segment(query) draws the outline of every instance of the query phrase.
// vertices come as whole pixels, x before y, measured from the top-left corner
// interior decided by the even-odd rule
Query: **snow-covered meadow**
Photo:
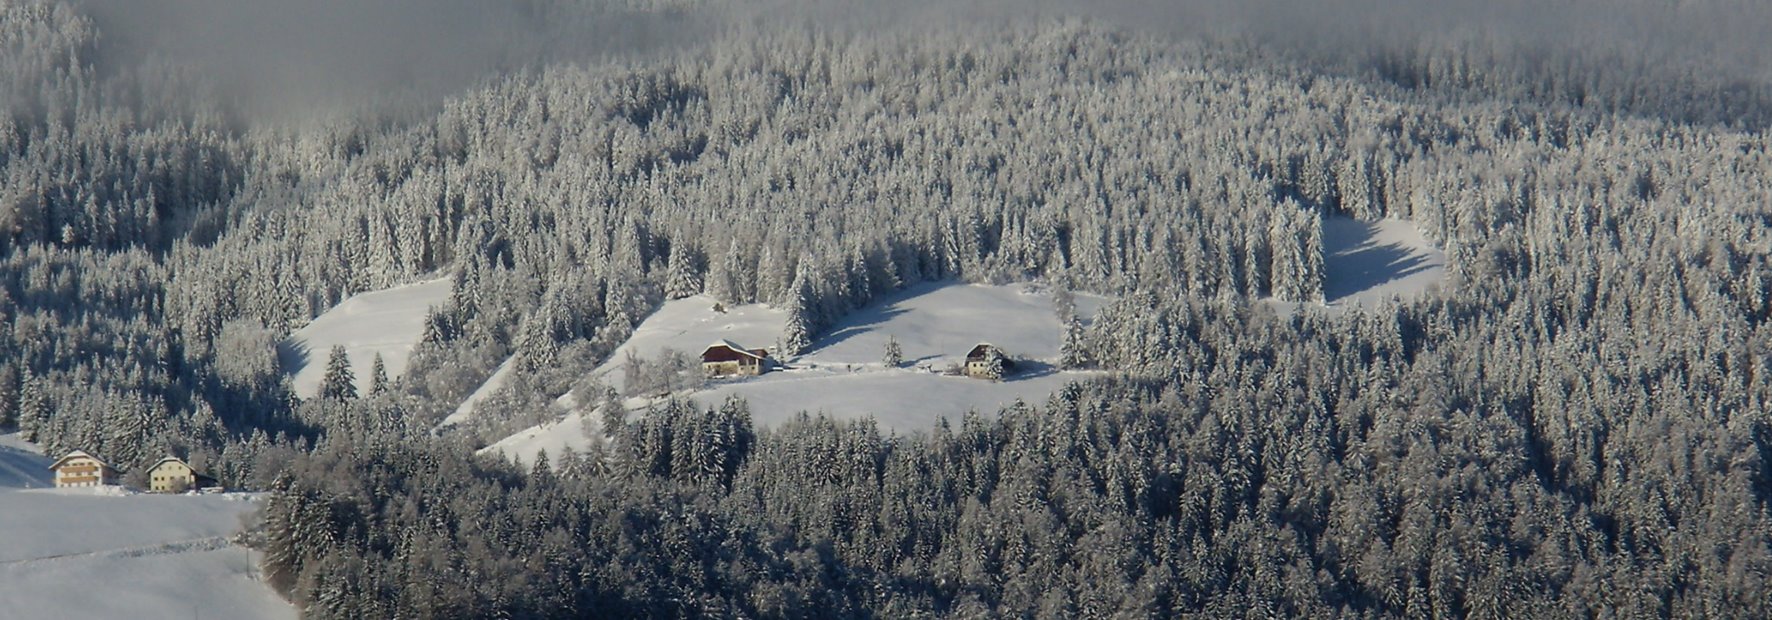
[[[957,418],[969,411],[992,413],[1019,400],[1036,405],[1069,382],[1094,375],[1055,369],[1063,332],[1049,290],[1030,284],[996,286],[950,283],[914,284],[853,313],[831,326],[805,354],[785,360],[786,367],[760,376],[717,380],[685,396],[705,406],[716,406],[732,395],[748,400],[755,425],[766,429],[804,411],[848,419],[872,416],[884,430],[906,433],[930,429],[941,417]],[[607,384],[620,388],[620,369],[628,350],[648,358],[670,348],[695,357],[710,343],[726,338],[746,347],[775,347],[785,314],[763,305],[747,305],[714,312],[712,299],[698,296],[669,302],[642,323],[633,336],[596,374]],[[576,394],[561,398],[562,419],[514,434],[484,449],[527,462],[539,451],[586,450],[598,426],[594,409],[580,406]],[[1022,371],[999,383],[942,374],[979,342],[991,342],[1026,363]],[[1098,296],[1077,293],[1075,299],[1078,315],[1091,318],[1108,300]],[[882,360],[888,339],[899,341],[904,362],[899,368],[887,368]],[[628,399],[629,409],[643,410],[648,399]]]
[[[257,553],[230,542],[245,516],[256,510],[258,496],[243,494],[193,495],[155,495],[127,492],[120,488],[54,489],[47,468],[52,460],[15,435],[0,436],[0,617],[25,619],[86,617],[143,619],[226,618],[295,618],[298,612],[258,579]]]
[[[382,356],[389,379],[396,379],[404,373],[412,351],[422,338],[424,320],[431,307],[445,304],[451,292],[451,279],[441,278],[353,296],[341,302],[292,334],[280,349],[281,364],[285,372],[292,374],[292,386],[297,396],[308,399],[318,393],[331,347],[338,345],[345,346],[359,393],[367,393],[370,387],[373,358],[378,353]]]

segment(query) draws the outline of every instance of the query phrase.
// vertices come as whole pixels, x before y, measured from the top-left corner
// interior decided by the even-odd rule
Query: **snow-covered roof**
[[[154,463],[149,469],[151,470],[157,468],[161,465],[168,462],[175,462],[185,466],[194,470],[188,463],[177,457],[167,456]]]
[[[766,357],[729,340],[721,339],[709,345],[703,352],[703,359],[707,357],[708,352],[718,348],[725,348],[746,356],[761,360]]]
[[[109,466],[103,460],[93,455],[82,450],[73,450],[53,463],[48,468],[52,470],[57,469],[67,460],[82,457],[91,459],[97,462],[102,466]]]

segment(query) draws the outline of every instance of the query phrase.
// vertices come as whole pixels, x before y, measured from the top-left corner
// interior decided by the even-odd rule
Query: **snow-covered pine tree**
[[[884,351],[883,362],[888,368],[896,368],[902,365],[903,361],[903,355],[901,346],[895,337],[889,336],[888,342],[886,343]]]
[[[999,349],[991,347],[986,350],[985,361],[986,366],[984,373],[985,377],[993,381],[1000,381],[1004,376],[1006,371],[1007,361]]]
[[[336,344],[331,350],[321,385],[320,396],[325,399],[332,400],[352,399],[358,396],[355,379],[345,347]]]
[[[1064,336],[1061,346],[1061,353],[1060,367],[1067,369],[1075,369],[1087,367],[1090,362],[1087,348],[1084,342],[1084,329],[1080,320],[1073,314],[1066,323]]]
[[[666,295],[670,299],[681,299],[701,293],[703,289],[703,279],[698,266],[691,255],[693,250],[685,243],[680,240],[672,245],[667,267]]]
[[[373,358],[371,373],[371,384],[370,391],[371,395],[380,395],[386,393],[390,388],[390,384],[386,369],[385,362],[381,354],[376,352]]]
[[[802,354],[810,344],[814,328],[813,317],[809,316],[814,310],[809,273],[809,261],[803,260],[801,267],[787,295],[785,311],[787,315],[784,324],[780,347],[783,357]]]

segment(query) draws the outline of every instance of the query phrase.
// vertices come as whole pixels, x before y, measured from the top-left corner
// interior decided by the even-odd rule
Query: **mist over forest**
[[[84,449],[134,473],[175,454],[229,486],[268,494],[243,539],[262,552],[262,579],[307,617],[1587,617],[1772,617],[1772,123],[1772,5],[1746,0],[907,1],[811,0],[0,0],[0,427],[54,455]],[[924,283],[1034,286],[1051,293],[1062,355],[1026,364],[1077,377],[1050,395],[904,432],[878,422],[913,401],[880,403],[876,419],[781,411],[766,425],[742,397],[708,408],[687,397],[711,381],[694,361],[615,356],[661,306],[701,299],[785,316],[771,353],[792,365],[856,314]],[[293,350],[292,336],[347,299],[418,282],[441,282],[402,371],[356,375],[346,350]],[[1335,306],[1335,230],[1403,222],[1445,257],[1446,281],[1378,304]],[[585,446],[520,465],[484,448],[564,419],[583,420]],[[298,397],[294,364],[325,364],[318,391]],[[1076,310],[1078,292],[1109,300],[1094,317]],[[625,363],[620,389],[592,371]],[[471,420],[443,423],[473,396]]]

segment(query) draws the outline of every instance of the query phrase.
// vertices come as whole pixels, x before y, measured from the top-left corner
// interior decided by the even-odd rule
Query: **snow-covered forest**
[[[465,79],[265,113],[266,96],[178,53],[123,54],[141,38],[112,34],[107,2],[0,0],[0,425],[57,452],[80,447],[131,468],[177,452],[231,485],[275,491],[263,515],[267,579],[312,617],[1342,616],[1772,616],[1772,143],[1772,52],[1752,38],[1716,36],[1708,49],[1654,44],[1735,14],[1724,34],[1772,23],[1772,10],[1729,0],[1558,3],[1666,25],[1659,38],[1504,36],[1496,23],[1367,39],[1325,36],[1282,44],[1265,29],[1141,23],[1170,11],[1082,11],[1062,3],[968,3],[954,20],[921,1],[896,18],[840,0],[520,0],[513,11],[537,30]],[[783,309],[786,357],[860,307],[917,282],[1041,283],[1118,298],[1066,341],[1067,363],[1106,371],[1041,401],[905,434],[811,415],[759,429],[742,400],[707,409],[682,401],[607,420],[595,449],[519,467],[474,450],[542,419],[666,300],[698,295]],[[342,348],[305,353],[329,369],[314,398],[297,398],[280,347],[300,327],[352,295],[441,278],[451,283],[400,375],[356,382]],[[1325,297],[1324,219],[1408,220],[1447,255],[1448,282],[1418,297],[1331,313],[1309,310]],[[472,429],[434,429],[509,358],[501,394],[480,403]],[[631,36],[575,46],[576,27]],[[1282,315],[1265,301],[1300,302]]]

